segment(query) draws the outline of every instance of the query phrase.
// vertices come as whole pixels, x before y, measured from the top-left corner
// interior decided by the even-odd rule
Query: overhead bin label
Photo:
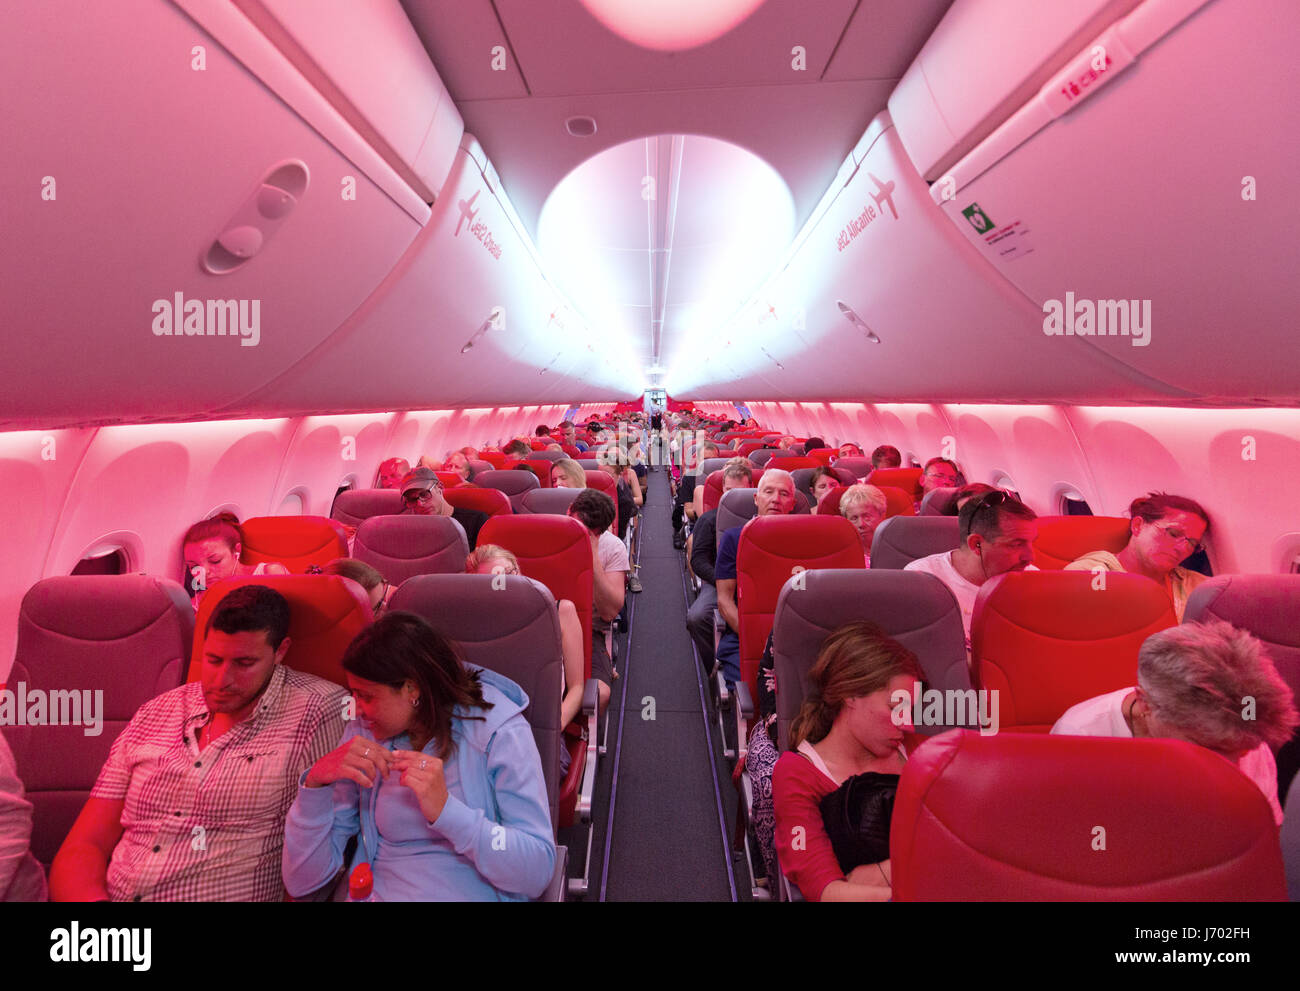
[[[868,176],[876,186],[876,192],[870,193],[875,205],[866,204],[861,212],[840,230],[837,237],[837,250],[841,252],[871,224],[883,215],[886,206],[896,221],[899,217],[893,199],[893,194],[897,184],[891,180],[883,183],[868,171]]]
[[[479,241],[494,258],[499,260],[502,253],[501,245],[493,239],[490,230],[484,222],[475,219],[479,211],[473,207],[481,190],[477,190],[469,200],[462,199],[457,203],[461,215],[453,235],[458,237],[463,225],[469,223],[468,232]]]
[[[982,236],[986,248],[991,249],[999,260],[1013,260],[1032,252],[1033,248],[1029,238],[1030,230],[1020,219],[999,227],[978,203],[972,203],[961,211],[976,233]]]

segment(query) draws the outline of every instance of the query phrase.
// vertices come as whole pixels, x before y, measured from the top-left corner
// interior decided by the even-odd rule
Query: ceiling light
[[[579,115],[568,118],[565,122],[565,129],[572,137],[589,137],[595,134],[597,130],[596,122],[593,117]]]

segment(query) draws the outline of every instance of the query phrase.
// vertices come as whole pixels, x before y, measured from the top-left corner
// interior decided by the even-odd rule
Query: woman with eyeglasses
[[[354,581],[363,588],[370,603],[374,615],[377,619],[383,612],[396,587],[387,582],[379,571],[367,563],[354,558],[338,558],[329,562],[321,569],[321,573],[336,575]]]
[[[1162,586],[1171,599],[1177,620],[1181,623],[1188,598],[1193,590],[1206,580],[1206,576],[1180,566],[1181,562],[1201,549],[1210,525],[1208,514],[1197,502],[1184,497],[1164,493],[1152,492],[1133,501],[1130,507],[1131,524],[1129,542],[1117,553],[1100,550],[1083,555],[1066,566],[1065,570],[1093,570],[1097,568],[1144,575]]]
[[[358,716],[346,725],[340,745],[305,771],[286,821],[282,874],[289,894],[300,898],[329,884],[343,865],[349,839],[360,836],[352,865],[371,864],[374,896],[379,901],[518,901],[541,896],[552,876],[556,855],[546,785],[532,730],[523,714],[529,698],[516,683],[500,674],[462,662],[453,643],[419,616],[401,611],[389,613],[361,631],[349,646],[342,661]]]

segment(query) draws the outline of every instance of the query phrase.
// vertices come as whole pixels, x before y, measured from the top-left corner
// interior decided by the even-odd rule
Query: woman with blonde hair
[[[586,472],[576,460],[569,458],[564,458],[555,461],[552,466],[552,486],[558,488],[564,488],[581,489],[586,487]]]
[[[855,622],[839,629],[826,640],[809,675],[811,689],[790,729],[790,749],[777,760],[772,784],[775,818],[775,843],[782,870],[808,901],[887,901],[891,896],[888,832],[894,789],[907,757],[907,747],[919,741],[910,731],[911,694],[922,676],[916,656],[869,622]],[[865,807],[875,810],[876,821],[852,823],[852,836],[827,829],[827,805],[854,788],[872,790],[877,798]],[[856,836],[877,836],[874,847],[885,854],[874,862],[844,863],[837,851],[851,848]]]
[[[858,533],[867,568],[870,568],[870,552],[875,531],[884,519],[887,511],[887,499],[883,491],[878,487],[862,483],[858,483],[849,487],[841,497],[839,513],[850,522]]]

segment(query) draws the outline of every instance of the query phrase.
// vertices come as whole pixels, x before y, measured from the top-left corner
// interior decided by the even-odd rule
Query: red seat
[[[739,442],[736,449],[739,457],[748,457],[751,453],[764,447],[764,444],[761,439],[744,440]]]
[[[826,493],[818,503],[817,516],[839,516],[839,508],[843,495],[847,490],[847,486],[836,486]]]
[[[976,687],[998,691],[1001,729],[1045,733],[1069,707],[1093,697],[1136,684],[1138,650],[1149,635],[1176,625],[1172,604],[1162,587],[1144,577],[1120,572],[1105,574],[1105,588],[1095,588],[1091,572],[1051,571],[1047,572],[1011,572],[994,577],[980,588],[972,617],[972,679]]]
[[[440,482],[441,481],[445,488],[457,487],[466,483],[461,475],[455,472],[438,470],[435,473]]]
[[[800,468],[816,468],[822,463],[814,458],[803,456],[787,457],[774,457],[767,462],[766,468],[783,470],[790,472]]]
[[[1282,856],[1272,814],[1259,789],[1233,765],[1212,752],[1181,740],[981,734],[957,729],[932,739],[913,751],[900,778],[891,826],[892,893],[896,901],[1281,901],[1287,898]]]
[[[923,470],[919,468],[890,468],[886,469],[876,469],[867,476],[867,483],[880,487],[892,487],[899,488],[910,494],[913,501],[919,501],[922,496],[921,481]]]
[[[609,496],[615,503],[615,522],[613,528],[613,533],[618,534],[618,505],[617,484],[613,477],[601,469],[585,469],[586,485],[590,488],[600,491]]]
[[[451,490],[445,490],[444,495],[445,501],[454,508],[462,508],[471,509],[486,513],[490,516],[513,514],[513,510],[508,495],[497,489],[468,486],[461,486]]]
[[[1038,534],[1033,545],[1035,566],[1043,570],[1060,570],[1077,558],[1092,551],[1104,550],[1116,553],[1125,547],[1129,539],[1131,520],[1119,517],[1075,516],[1038,517]]]
[[[317,516],[271,516],[250,518],[240,525],[243,534],[241,562],[247,564],[280,562],[293,574],[303,574],[311,564],[322,566],[337,558],[348,556],[346,533],[337,521]]]
[[[793,515],[758,517],[742,531],[737,553],[737,602],[740,624],[739,662],[742,678],[757,699],[757,672],[768,635],[771,631],[779,595],[787,580],[802,570],[834,568],[864,569],[865,564],[858,533],[843,517]]]
[[[492,517],[480,530],[478,545],[493,544],[509,549],[518,559],[522,574],[545,585],[557,602],[566,599],[574,603],[583,633],[584,679],[590,679],[594,582],[591,546],[587,530],[578,520],[565,516],[537,514]],[[585,745],[582,740],[569,739],[570,752],[575,757],[561,786],[560,801],[560,824],[565,827],[573,824],[580,785],[585,767]]]
[[[717,509],[723,492],[723,470],[715,470],[706,478],[703,499],[703,506],[704,512]],[[755,468],[752,472],[752,484],[744,487],[757,489],[759,485],[766,468]]]
[[[828,448],[816,448],[809,451],[805,452],[805,456],[813,459],[820,465],[829,466],[836,453],[836,449]]]
[[[503,452],[490,450],[478,451],[478,458],[490,464],[496,469],[501,470],[505,468],[507,461],[507,457]]]
[[[552,488],[552,479],[553,463],[550,459],[538,458],[523,459],[519,464],[525,467],[536,475],[542,488]]]
[[[897,516],[915,516],[915,504],[908,491],[893,487],[886,486],[880,487],[886,498],[886,511],[885,518]]]
[[[550,440],[534,439],[530,441],[530,446],[533,451],[537,451],[544,450],[550,442]]]
[[[357,634],[373,621],[373,610],[363,590],[356,583],[335,575],[247,576],[231,579],[213,586],[205,593],[197,613],[193,647],[187,681],[198,680],[202,662],[202,649],[208,619],[222,598],[234,589],[246,585],[265,585],[280,593],[289,603],[291,614],[289,633],[291,643],[284,661],[288,667],[329,680],[346,687],[346,679],[341,664],[345,651]]]
[[[581,458],[585,456],[583,451],[575,446],[566,444],[561,445],[563,451],[569,458],[576,459]]]

